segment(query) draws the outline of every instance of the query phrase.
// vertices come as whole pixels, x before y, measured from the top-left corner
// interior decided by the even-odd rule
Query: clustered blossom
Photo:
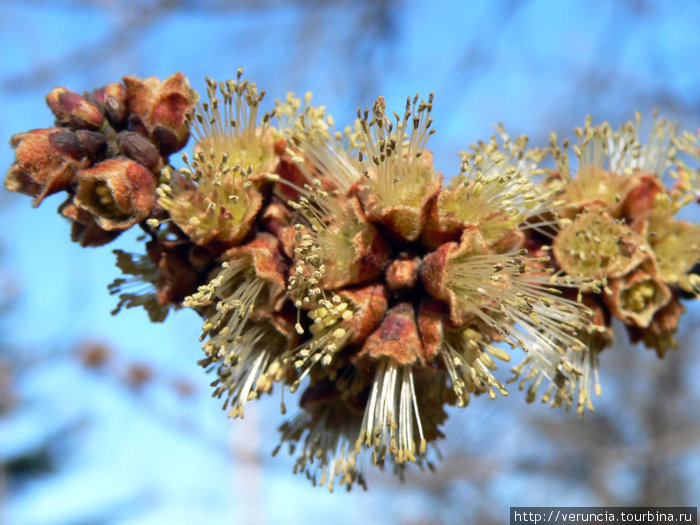
[[[206,99],[199,99],[180,73],[166,80],[129,78],[83,96],[56,87],[46,99],[56,118],[56,127],[14,135],[16,158],[5,179],[6,188],[33,196],[36,206],[49,194],[67,192],[59,211],[72,222],[72,238],[85,246],[103,245],[137,223],[148,235],[144,256],[116,250],[117,264],[126,276],[109,286],[123,307],[144,306],[152,321],[162,321],[171,307],[190,307],[202,316],[203,367],[215,374],[214,391],[231,417],[243,417],[247,403],[274,390],[291,393],[301,390],[299,412],[280,426],[281,444],[297,456],[295,470],[324,486],[365,484],[363,472],[368,462],[401,472],[408,463],[427,464],[430,444],[441,437],[446,405],[467,406],[472,395],[504,396],[509,393],[497,370],[517,349],[524,357],[510,379],[533,400],[574,409],[582,416],[601,392],[598,376],[600,353],[613,342],[612,317],[624,323],[633,342],[642,342],[661,356],[677,345],[673,337],[684,309],[681,300],[700,295],[700,226],[676,217],[681,209],[700,198],[699,137],[655,118],[649,139],[640,138],[640,118],[617,129],[588,122],[561,145],[554,135],[548,148],[528,149],[526,137],[510,138],[502,127],[488,142],[479,142],[463,155],[459,171],[444,184],[430,153],[433,98],[408,97],[403,112],[389,115],[382,96],[340,132],[324,109],[291,95],[261,114],[264,93],[238,73],[236,79],[220,83],[207,79]],[[168,156],[184,147],[191,131],[195,142],[178,170]]]

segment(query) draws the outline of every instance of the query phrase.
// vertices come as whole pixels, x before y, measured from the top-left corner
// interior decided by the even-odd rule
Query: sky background
[[[522,458],[544,462],[559,457],[534,427],[514,424],[515,413],[526,408],[518,392],[497,403],[478,398],[467,410],[452,412],[444,447],[448,452],[466,447],[470,472],[429,486],[418,477],[401,486],[388,475],[370,475],[370,491],[330,494],[291,474],[292,460],[283,454],[269,460],[279,419],[276,395],[246,410],[246,420],[231,422],[209,396],[209,379],[198,366],[200,321],[192,311],[175,312],[162,324],[151,324],[140,308],[109,315],[116,302],[106,285],[118,276],[112,248],[142,253],[133,231],[104,248],[82,249],[69,241],[69,225],[55,213],[61,198],[52,197],[33,210],[28,198],[1,191],[0,196],[0,347],[0,359],[13,364],[13,391],[20,407],[0,417],[0,463],[46,446],[53,467],[16,487],[0,485],[0,523],[38,525],[200,523],[359,523],[438,523],[467,510],[459,506],[487,496],[505,523],[509,505],[593,505],[601,502],[595,490],[574,482],[563,484],[522,470]],[[7,145],[13,133],[51,125],[53,119],[42,98],[56,84],[81,93],[120,79],[123,74],[165,77],[182,70],[196,90],[203,90],[205,74],[219,80],[233,77],[239,67],[268,94],[266,109],[289,91],[314,93],[314,103],[324,104],[340,126],[350,122],[358,106],[369,107],[377,94],[384,94],[388,107],[402,108],[406,95],[435,93],[433,150],[436,165],[448,178],[459,171],[458,151],[490,136],[494,123],[503,122],[511,135],[528,134],[535,145],[545,145],[550,131],[566,137],[589,114],[618,126],[639,110],[649,119],[652,109],[692,130],[700,127],[700,1],[497,1],[234,2],[170,0],[133,2],[62,0],[48,2],[3,0],[0,5],[0,144]],[[85,340],[108,343],[114,356],[103,371],[86,370],[74,354]],[[698,441],[675,467],[690,474],[689,501],[700,502]],[[621,499],[638,489],[634,461],[611,475]],[[124,385],[133,364],[147,365],[154,375],[141,390]],[[603,410],[625,394],[616,390],[616,373],[605,372]],[[579,432],[602,432],[593,418],[582,423],[563,411],[555,414]],[[697,385],[675,399],[698,421]],[[634,362],[645,370],[660,366],[652,352],[636,347]],[[680,350],[693,355],[682,374],[698,373],[698,344],[691,339]],[[9,167],[14,155],[9,145],[0,147],[0,165]],[[694,305],[684,321],[690,328],[698,325],[698,309]],[[548,409],[532,406],[534,417],[550,417]],[[642,399],[648,391],[637,385],[633,399]],[[628,356],[623,344],[609,352]],[[607,364],[624,366],[627,361],[612,358]],[[182,395],[182,384],[192,386],[191,395]]]

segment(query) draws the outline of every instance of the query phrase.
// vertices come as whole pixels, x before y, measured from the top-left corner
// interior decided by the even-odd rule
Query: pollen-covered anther
[[[672,297],[672,293],[659,276],[651,263],[647,263],[622,277],[609,280],[609,291],[603,294],[604,301],[610,309],[611,313],[628,324],[633,324],[641,328],[645,328],[649,326],[656,312],[668,304]]]
[[[162,155],[167,156],[181,149],[186,144],[189,137],[189,123],[186,118],[194,106],[196,95],[189,86],[187,79],[182,73],[177,73],[160,82],[155,76],[144,79],[128,76],[122,78],[127,91],[126,102],[129,125],[131,129],[149,138],[156,144]]]
[[[155,192],[156,182],[153,174],[137,162],[121,157],[103,161],[91,168],[78,171],[76,177],[78,183],[74,201],[75,205],[92,214],[100,227],[106,231],[124,230],[148,217],[155,203]]]

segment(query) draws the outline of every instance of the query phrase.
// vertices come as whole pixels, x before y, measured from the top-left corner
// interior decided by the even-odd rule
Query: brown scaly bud
[[[142,135],[135,132],[125,131],[119,134],[118,143],[119,148],[122,154],[139,163],[154,173],[158,173],[163,166],[163,161],[158,150],[153,143]]]
[[[613,315],[622,320],[627,324],[633,324],[641,328],[648,327],[656,313],[670,302],[672,295],[670,289],[666,286],[652,263],[648,262],[622,277],[609,280],[609,289],[603,295],[603,299]]]
[[[418,280],[421,261],[420,257],[411,257],[405,254],[393,260],[387,268],[385,272],[385,280],[390,290],[395,293],[400,293],[414,288]]]
[[[127,108],[127,92],[125,86],[120,83],[111,83],[106,86],[96,90],[92,93],[96,100],[102,104],[103,111],[113,129],[120,130],[127,124],[126,120],[128,115]]]
[[[127,76],[123,78],[127,93],[126,101],[129,114],[129,124],[131,129],[148,137],[155,143],[163,156],[167,156],[181,149],[186,144],[189,137],[189,123],[185,117],[193,111],[195,100],[195,95],[191,89],[185,76],[181,73],[176,73],[162,82],[155,77],[144,79]]]
[[[155,203],[155,190],[156,182],[152,173],[138,163],[122,157],[105,160],[89,169],[80,170],[76,175],[78,184],[74,202],[76,206],[92,214],[97,224],[103,229],[109,231],[122,231],[147,218]]]
[[[47,104],[56,117],[57,124],[61,126],[69,126],[75,129],[99,130],[102,126],[104,122],[104,116],[99,106],[89,101],[84,97],[74,92],[68,90],[62,87],[55,87],[46,97]]]
[[[400,364],[408,364],[425,363],[425,357],[422,343],[419,335],[413,306],[409,303],[403,302],[392,308],[387,312],[379,327],[368,337],[356,359],[362,359],[368,357],[373,360],[378,360],[384,357],[388,357]]]
[[[71,221],[71,240],[78,243],[83,247],[96,247],[105,245],[115,239],[122,231],[106,231],[99,227],[91,213],[80,208],[75,205],[72,196],[58,208],[58,212],[63,216]]]
[[[74,175],[79,169],[87,166],[89,162],[89,152],[77,133],[58,128],[38,129],[14,135],[10,141],[11,147],[16,148],[15,161],[8,171],[5,183],[6,189],[34,197],[33,205],[37,207],[46,196],[62,191],[68,188]]]
[[[658,310],[654,315],[648,327],[642,328],[635,325],[627,325],[628,334],[632,343],[637,343],[642,341],[646,347],[655,349],[658,356],[662,359],[668,350],[677,348],[678,344],[674,336],[677,329],[680,318],[686,311],[675,294],[666,306]]]

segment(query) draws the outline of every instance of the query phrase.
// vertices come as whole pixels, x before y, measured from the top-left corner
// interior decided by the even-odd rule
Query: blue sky
[[[280,4],[266,10],[242,8],[234,12],[209,12],[192,5],[161,16],[136,15],[137,7],[101,1],[88,8],[77,2],[6,1],[0,4],[0,143],[7,144],[12,133],[51,125],[52,118],[42,99],[55,83],[80,92],[117,80],[124,74],[167,76],[181,69],[200,90],[205,74],[221,80],[233,76],[239,66],[268,93],[269,103],[291,91],[313,91],[316,103],[325,104],[338,123],[347,124],[357,106],[369,107],[375,94],[384,94],[390,107],[400,107],[407,94],[435,92],[435,135],[431,140],[438,168],[449,177],[459,170],[457,151],[492,134],[492,124],[502,121],[512,134],[526,133],[542,145],[550,131],[566,133],[589,113],[618,125],[639,109],[649,115],[653,108],[691,128],[700,126],[700,4],[692,1],[660,2],[461,1],[425,3],[410,0],[391,13],[387,38],[360,55],[353,51],[367,46],[363,33],[350,34],[358,10],[349,3],[317,10]],[[79,428],[60,473],[32,486],[0,507],[0,522],[49,525],[87,521],[104,515],[118,523],[248,523],[246,501],[256,501],[265,509],[261,523],[301,523],[311,518],[352,524],[371,516],[374,522],[394,523],[425,511],[420,501],[402,502],[375,477],[371,494],[327,495],[325,490],[312,489],[302,477],[292,477],[290,459],[265,460],[262,473],[248,470],[237,450],[259,451],[265,458],[274,446],[277,398],[262,403],[252,422],[230,422],[208,396],[208,379],[196,365],[200,320],[191,312],[177,312],[161,325],[151,325],[143,311],[131,310],[110,317],[115,302],[105,287],[118,275],[111,249],[141,250],[131,231],[104,249],[82,249],[69,242],[69,225],[54,212],[61,199],[52,197],[34,210],[26,197],[0,194],[2,276],[18,290],[11,312],[0,319],[6,345],[22,348],[27,367],[16,384],[27,408],[0,423],[0,461],[43,436]],[[139,395],[127,393],[112,376],[84,372],[66,353],[85,336],[107,341],[116,348],[122,361],[146,361],[166,379]],[[522,492],[528,480],[509,479],[501,488],[514,504],[547,503],[546,495],[534,489]],[[459,418],[480,417],[495,434],[509,427],[480,400]],[[167,385],[170,377],[185,378],[197,386],[195,397],[180,400]],[[125,37],[100,54],[107,37],[115,31]],[[9,167],[13,154],[9,147],[1,147],[0,164]],[[574,493],[566,503],[585,504],[589,495]],[[522,437],[517,430],[507,430],[512,446]]]

